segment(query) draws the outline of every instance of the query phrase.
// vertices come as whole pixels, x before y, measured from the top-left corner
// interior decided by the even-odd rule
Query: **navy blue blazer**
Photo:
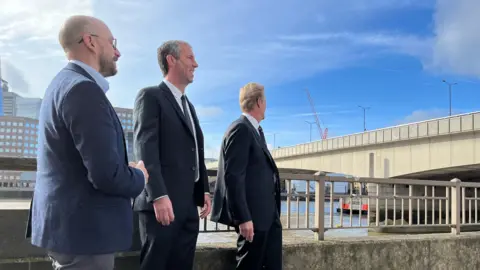
[[[57,74],[47,89],[40,109],[38,139],[37,176],[27,230],[27,237],[31,237],[31,244],[56,252],[70,254],[94,254],[111,253],[128,250],[132,245],[133,221],[132,200],[141,193],[145,185],[144,174],[139,170],[128,166],[128,162],[122,126],[114,109],[103,91],[86,71],[76,64],[70,63]]]

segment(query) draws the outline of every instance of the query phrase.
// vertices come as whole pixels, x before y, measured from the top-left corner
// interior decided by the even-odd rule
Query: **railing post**
[[[462,207],[461,206],[461,189],[460,185],[461,183],[460,179],[456,178],[455,178],[450,181],[456,185],[451,188],[451,222],[452,226],[451,227],[451,233],[457,235],[459,235],[461,231],[461,222],[460,215]]]
[[[291,183],[292,184],[290,179],[285,179],[285,182],[287,190],[287,228],[290,228],[291,226],[291,205],[292,187]],[[297,211],[299,211],[298,208]]]
[[[317,230],[314,235],[316,240],[324,240],[324,218],[325,186],[325,176],[319,172],[315,174],[315,227]]]

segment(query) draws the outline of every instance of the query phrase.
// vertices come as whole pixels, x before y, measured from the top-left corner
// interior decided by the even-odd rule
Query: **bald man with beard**
[[[143,191],[149,176],[141,160],[137,164],[128,162],[123,130],[115,111],[105,94],[110,87],[105,78],[117,74],[116,62],[120,56],[115,39],[106,24],[96,18],[85,16],[72,16],[65,22],[59,34],[59,40],[69,62],[53,79],[47,89],[40,109],[38,139],[37,178],[31,207],[26,236],[31,238],[31,243],[46,250],[53,263],[53,268],[57,270],[114,270],[114,256],[116,252],[129,250],[131,246],[133,227],[132,199],[136,197]]]

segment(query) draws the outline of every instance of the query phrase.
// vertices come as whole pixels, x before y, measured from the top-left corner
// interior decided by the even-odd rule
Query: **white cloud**
[[[396,124],[403,124],[417,122],[431,119],[443,117],[448,116],[449,112],[448,110],[442,109],[432,109],[428,110],[417,110],[408,115],[404,118],[396,122]]]
[[[54,75],[65,63],[65,58],[63,52],[57,42],[58,32],[64,20],[70,15],[79,14],[89,15],[93,14],[93,0],[2,0],[2,6],[0,10],[0,56],[4,62],[3,77],[10,82],[13,91],[20,92],[26,96],[42,97],[46,87]],[[20,83],[20,77],[25,82]],[[27,85],[36,87],[25,87]]]
[[[402,119],[395,122],[394,124],[396,125],[417,122],[422,121],[449,116],[449,109],[431,108],[433,109],[422,109],[416,110]],[[473,108],[452,108],[452,115],[456,115],[460,114],[469,113],[478,110]]]
[[[433,62],[431,67],[446,72],[471,76],[480,77],[480,54],[478,50],[480,47],[480,31],[478,31],[478,25],[480,25],[480,16],[477,15],[480,8],[480,1],[476,0],[437,0],[435,19],[435,32],[436,34],[434,47]]]
[[[184,0],[161,2],[150,0],[141,1],[123,0],[113,2],[88,0],[8,0],[4,0],[0,14],[0,53],[23,72],[30,85],[36,85],[30,91],[32,95],[42,96],[45,88],[51,79],[66,62],[57,40],[58,29],[67,17],[74,14],[92,14],[105,21],[117,38],[122,56],[119,61],[119,74],[110,79],[112,91],[107,94],[115,106],[131,107],[137,91],[142,87],[160,83],[161,76],[156,57],[156,49],[164,41],[170,39],[183,39],[191,43],[200,66],[197,70],[195,81],[189,88],[189,94],[194,103],[208,105],[214,96],[216,101],[231,98],[246,81],[260,81],[269,89],[284,82],[301,79],[323,71],[357,64],[375,52],[390,51],[418,56],[424,53],[429,41],[419,37],[391,33],[357,32],[351,31],[377,12],[399,8],[429,5],[431,1],[423,2],[404,0],[349,0],[341,6],[335,2],[304,0],[300,6],[295,2],[272,2],[242,1],[234,3],[210,0],[199,3]],[[306,29],[314,29],[315,40],[305,40]],[[210,109],[205,112],[211,114],[219,113]],[[323,40],[318,40],[319,35],[326,35]],[[302,68],[291,68],[299,64]]]
[[[0,39],[11,41],[18,39],[41,40],[45,40],[56,39],[59,27],[63,21],[69,16],[73,14],[84,14],[91,15],[93,12],[92,0],[67,0],[63,1],[55,0],[2,0],[2,7],[0,10],[0,22],[2,35]]]
[[[267,144],[267,149],[272,150],[273,150],[273,145],[268,143]]]
[[[200,120],[201,119],[210,118],[214,117],[219,116],[223,113],[223,111],[220,107],[212,106],[196,106],[195,109]]]
[[[131,104],[136,91],[145,85],[158,83],[161,77],[156,58],[156,49],[166,39],[185,39],[192,45],[199,64],[194,82],[188,89],[191,99],[197,104],[208,104],[212,99],[212,95],[218,100],[231,99],[232,95],[236,95],[240,87],[248,81],[259,81],[269,89],[274,89],[275,85],[307,77],[323,71],[340,68],[361,63],[363,59],[371,56],[361,51],[368,47],[374,48],[371,52],[381,52],[378,47],[399,53],[420,55],[427,45],[421,37],[390,34],[377,35],[370,33],[355,35],[343,29],[355,28],[375,12],[383,12],[388,9],[420,6],[416,1],[397,0],[385,1],[349,0],[341,6],[334,2],[307,0],[300,5],[295,2],[283,2],[279,4],[275,2],[242,1],[234,3],[210,0],[199,4],[184,0],[165,2],[148,1],[140,6],[133,4],[131,0],[124,0],[122,4],[115,5],[99,4],[97,14],[111,24],[115,35],[119,36],[120,50],[124,53],[120,60],[122,69],[117,77],[110,79],[115,88],[128,88],[127,94],[109,94],[114,103]],[[281,39],[307,30],[314,29],[321,33],[344,32],[353,36],[350,41],[307,42]],[[128,13],[136,17],[134,23],[124,20],[116,14],[126,12],[128,7]],[[125,84],[120,74],[137,74],[136,80]],[[139,44],[142,49],[124,51],[124,46],[129,43]],[[190,12],[185,12],[183,6],[188,3]],[[158,26],[158,30],[153,30],[152,25]],[[301,68],[291,68],[295,65],[301,65]]]
[[[29,84],[25,79],[23,73],[15,66],[11,63],[9,62],[3,61],[1,70],[2,70],[2,75],[6,78],[8,78],[9,86],[12,89],[16,92],[24,94],[29,92],[30,85]]]
[[[359,111],[357,110],[340,110],[336,111],[325,111],[321,112],[321,111],[315,113],[318,115],[326,115],[345,114],[349,114],[354,113]],[[312,116],[316,115],[312,112],[313,113],[303,113],[287,115],[286,117],[303,117],[308,116]],[[285,117],[284,115],[283,117]]]

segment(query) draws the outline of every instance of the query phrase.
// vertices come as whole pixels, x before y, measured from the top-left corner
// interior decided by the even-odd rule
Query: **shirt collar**
[[[168,87],[174,96],[179,101],[184,94],[174,85],[170,82],[168,80],[164,79],[163,81]]]
[[[70,60],[70,62],[78,65],[84,69],[90,76],[92,76],[95,81],[105,93],[109,90],[109,83],[105,78],[104,76],[100,74],[100,73],[90,66],[78,60]]]
[[[241,113],[246,117],[247,117],[247,118],[255,128],[258,132],[259,124],[259,122],[252,116],[250,114],[243,112],[245,113]]]

